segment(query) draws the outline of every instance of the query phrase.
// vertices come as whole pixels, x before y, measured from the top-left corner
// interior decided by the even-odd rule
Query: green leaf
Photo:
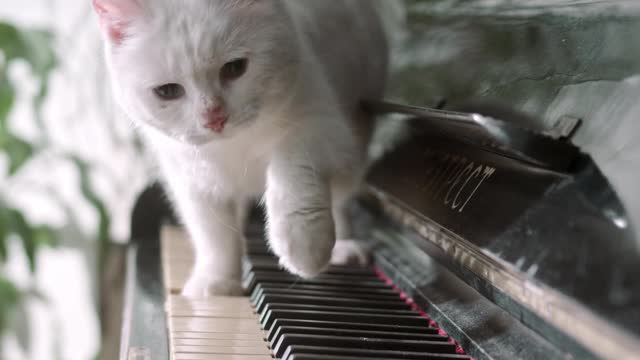
[[[25,30],[19,29],[10,24],[0,22],[0,48],[4,54],[5,60],[8,63],[16,59],[22,59],[28,62],[36,74],[41,77],[46,76],[57,64],[57,59],[51,45],[53,37],[49,32],[41,30]]]
[[[5,205],[0,200],[0,255],[2,255],[2,261],[6,261],[7,253],[6,242],[10,234],[14,234],[18,236],[27,257],[31,271],[35,271],[36,261],[36,253],[37,249],[43,246],[51,246],[55,244],[55,235],[52,229],[46,226],[33,226],[28,223],[21,212]]]
[[[12,310],[9,314],[8,325],[11,327],[12,331],[15,335],[19,345],[23,350],[27,350],[31,348],[32,341],[29,320],[29,316],[26,308],[27,304],[25,301],[21,301],[15,305]]]
[[[33,105],[35,112],[35,121],[46,137],[41,114],[42,105],[48,92],[48,77],[51,72],[58,64],[56,55],[51,45],[53,38],[52,33],[41,30],[21,29],[7,23],[0,22],[0,51],[3,55],[5,63],[0,63],[0,139],[8,133],[6,119],[13,104],[14,96],[14,89],[7,76],[8,63],[20,58],[29,64],[33,72],[40,79],[40,88],[38,93],[33,99]]]
[[[48,93],[49,88],[48,81],[43,81],[41,84],[40,90],[33,100],[33,106],[35,110],[35,120],[37,125],[42,132],[42,133],[46,135],[46,130],[42,116],[42,107]]]
[[[93,192],[89,175],[89,166],[86,162],[74,155],[70,155],[70,159],[76,166],[79,172],[80,177],[81,191],[83,195],[92,206],[98,212],[99,221],[98,238],[101,249],[105,249],[110,242],[110,233],[109,235],[110,219],[109,214],[104,203],[94,191]]]
[[[22,296],[18,289],[7,279],[0,274],[0,334],[2,334],[7,327],[9,319],[11,313],[15,307],[21,300]]]
[[[15,98],[15,92],[11,83],[6,75],[6,71],[2,68],[0,68],[0,139],[7,136],[6,124],[6,120],[9,114],[14,102]]]
[[[89,166],[86,162],[74,155],[69,155],[69,157],[76,166],[79,172],[80,177],[81,191],[83,195],[96,211],[99,219],[98,236],[98,260],[97,269],[99,278],[102,278],[104,269],[104,263],[105,259],[111,239],[109,229],[111,221],[106,207],[104,203],[92,189],[89,173]]]
[[[16,234],[21,238],[24,250],[28,260],[31,271],[35,272],[35,261],[36,243],[34,237],[34,233],[22,214],[18,211],[13,209],[8,210],[10,225],[11,223],[12,232]]]
[[[8,234],[9,236],[8,226],[4,218],[0,212],[0,262],[5,262],[7,259],[8,253],[7,246]],[[1,202],[0,206],[2,206]]]
[[[33,228],[33,237],[36,247],[48,246],[51,247],[57,245],[57,239],[55,234],[53,230],[46,226],[38,226]]]
[[[17,57],[20,52],[21,42],[19,39],[19,33],[17,28],[9,24],[0,22],[0,48],[3,52],[7,63]]]
[[[27,162],[34,152],[34,147],[27,142],[12,135],[8,134],[4,140],[0,139],[0,150],[3,150],[9,156],[9,176],[13,175]]]

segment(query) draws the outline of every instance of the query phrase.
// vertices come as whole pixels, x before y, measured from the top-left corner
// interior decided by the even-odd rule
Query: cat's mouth
[[[250,125],[253,119],[248,117],[244,117],[240,118],[225,114],[225,116],[211,118],[204,122],[199,123],[198,126],[190,129],[183,129],[184,132],[173,132],[166,129],[164,131],[174,138],[184,143],[194,145],[204,145],[213,141],[224,139],[228,139],[238,134],[244,128]]]
[[[204,125],[204,127],[213,131],[216,133],[222,133],[228,120],[228,116],[221,116],[208,120]]]

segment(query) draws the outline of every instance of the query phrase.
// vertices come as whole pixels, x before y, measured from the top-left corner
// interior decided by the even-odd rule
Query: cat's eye
[[[185,91],[183,87],[179,84],[173,83],[165,84],[154,88],[153,91],[156,96],[163,100],[175,100],[180,98],[185,95]]]
[[[241,59],[236,59],[227,63],[221,68],[220,73],[221,81],[226,82],[237,79],[243,75],[246,71],[248,66],[248,59],[244,58],[239,58]]]

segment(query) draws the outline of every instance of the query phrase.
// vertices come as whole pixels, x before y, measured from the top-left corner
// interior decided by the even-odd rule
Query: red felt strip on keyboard
[[[414,300],[401,290],[398,286],[394,284],[392,280],[387,277],[380,269],[374,266],[375,271],[377,276],[384,281],[388,285],[392,287],[399,295],[403,299],[410,305],[413,310],[417,312],[423,317],[427,319],[432,327],[437,328],[440,335],[447,337],[449,342],[455,345],[456,349],[456,353],[463,355],[467,355],[460,345],[452,338],[441,328],[438,325],[435,321],[428,316],[428,314],[417,305]]]

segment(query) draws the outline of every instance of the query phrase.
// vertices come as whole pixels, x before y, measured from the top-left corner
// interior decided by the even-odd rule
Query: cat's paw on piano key
[[[341,239],[337,240],[332,252],[331,265],[352,265],[367,266],[370,262],[370,249],[363,243],[361,241],[349,239]]]
[[[324,271],[329,265],[333,247],[335,242],[334,238],[333,221],[330,213],[326,212],[307,217],[289,218],[279,221],[272,221],[269,227],[269,240],[273,251],[279,258],[280,264],[291,273],[306,278],[314,277]]]
[[[299,246],[294,247],[294,249],[280,256],[279,261],[280,265],[290,272],[303,278],[312,278],[320,274],[328,267],[331,256],[330,247],[328,251],[324,246],[317,247],[312,244],[299,244]]]
[[[194,299],[205,298],[216,296],[241,296],[244,294],[244,290],[240,281],[227,279],[212,279],[200,276],[196,276],[192,275],[182,290],[182,295],[186,297]]]

